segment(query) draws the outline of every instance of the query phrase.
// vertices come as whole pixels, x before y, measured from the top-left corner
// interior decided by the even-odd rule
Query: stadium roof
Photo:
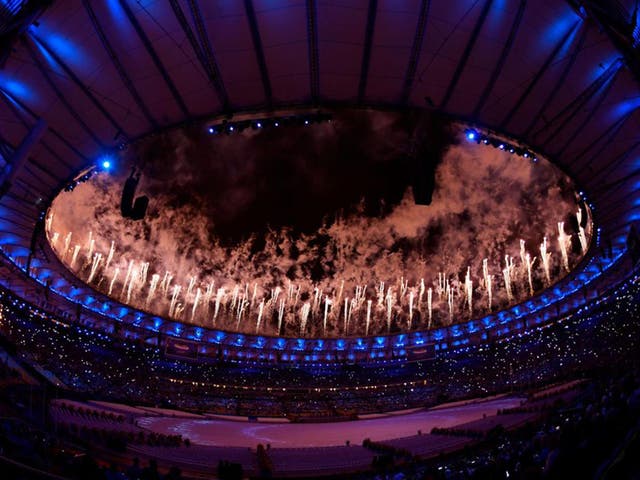
[[[0,230],[27,249],[39,212],[65,181],[110,149],[165,128],[244,111],[330,105],[403,107],[412,106],[434,109],[511,136],[547,155],[575,178],[596,208],[596,222],[614,239],[623,239],[629,223],[640,217],[637,189],[640,166],[640,88],[634,73],[638,9],[634,1],[608,3],[606,11],[595,1],[528,0],[513,1],[497,0],[167,0],[69,0],[49,2],[0,0],[4,65],[0,70],[0,159],[4,180],[11,177],[11,186],[0,201]],[[15,150],[40,121],[46,128],[22,166],[14,162]]]

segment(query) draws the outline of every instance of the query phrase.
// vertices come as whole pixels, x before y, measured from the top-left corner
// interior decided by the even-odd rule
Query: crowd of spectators
[[[473,478],[478,480],[493,479],[635,478],[632,474],[638,472],[638,461],[632,452],[637,447],[640,430],[640,363],[632,359],[620,364],[604,367],[592,372],[593,378],[585,383],[585,387],[573,401],[562,405],[548,404],[542,421],[508,432],[501,429],[495,429],[473,448],[466,448],[459,452],[421,464],[398,469],[389,468],[387,472],[377,474],[376,479],[411,480],[415,479],[452,480]]]
[[[157,346],[114,338],[81,326],[54,321],[29,306],[13,305],[7,292],[0,292],[0,300],[4,305],[0,332],[16,349],[23,360],[53,374],[73,391],[105,399],[238,415],[284,416],[305,414],[332,417],[433,405],[443,401],[487,395],[512,389],[523,390],[553,381],[578,377],[595,365],[614,361],[638,346],[630,340],[640,329],[636,324],[638,285],[630,282],[628,289],[615,300],[572,316],[545,328],[528,332],[491,344],[472,346],[439,354],[434,360],[384,366],[342,365],[321,368],[268,365],[263,366],[199,363],[167,357]]]
[[[638,425],[640,370],[635,360],[640,356],[640,285],[634,278],[605,302],[590,304],[580,311],[549,326],[496,342],[440,353],[434,360],[372,368],[362,365],[341,365],[322,369],[226,364],[200,364],[168,357],[156,346],[109,337],[105,334],[50,318],[34,307],[20,303],[6,291],[0,291],[0,338],[4,346],[14,347],[15,361],[49,372],[68,386],[70,394],[140,404],[153,404],[233,414],[286,415],[307,409],[310,414],[347,417],[371,411],[394,410],[510,391],[523,393],[550,382],[584,378],[585,392],[564,404],[546,404],[544,394],[538,394],[532,403],[522,408],[548,412],[541,427],[518,429],[516,433],[496,431],[476,449],[427,465],[421,464],[392,474],[412,478],[505,478],[532,478],[543,474],[560,478],[572,468],[580,474],[610,467],[622,440]],[[86,449],[78,456],[69,454],[74,448],[61,447],[57,436],[11,419],[1,423],[0,448],[4,454],[44,470],[61,472],[71,478],[135,478],[113,467],[99,466]],[[64,423],[56,434],[83,445],[95,443],[95,431],[74,429]],[[122,423],[125,419],[102,412],[73,411],[96,420]],[[18,378],[6,360],[0,363],[0,382]],[[159,478],[150,464],[145,478]],[[170,442],[177,439],[146,439],[142,442]],[[393,466],[383,460],[378,467],[392,470]],[[110,438],[104,431],[96,436]],[[109,441],[99,442],[109,449]],[[170,478],[180,478],[175,470]],[[82,477],[93,468],[93,474]]]

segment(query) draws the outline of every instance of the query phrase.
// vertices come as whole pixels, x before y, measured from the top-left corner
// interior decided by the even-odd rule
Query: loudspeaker
[[[133,172],[132,174],[125,182],[122,195],[121,202],[121,213],[123,217],[131,217],[132,211],[132,207],[134,200],[135,193],[137,186],[139,180],[133,176]]]
[[[144,218],[146,213],[147,208],[149,203],[149,198],[146,196],[142,196],[137,198],[136,197],[130,217],[134,220],[140,220]]]
[[[121,201],[121,213],[123,217],[135,220],[140,220],[144,218],[148,206],[149,200],[147,196],[143,196],[139,197],[134,200],[136,189],[141,175],[135,175],[135,170],[133,170],[129,178],[125,181]]]
[[[412,187],[415,205],[430,205],[432,201],[432,198],[435,186],[435,174],[437,165],[437,161],[433,158],[429,156],[421,158],[413,158]]]

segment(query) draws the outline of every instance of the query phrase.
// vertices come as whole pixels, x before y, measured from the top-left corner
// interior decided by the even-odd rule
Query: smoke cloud
[[[532,285],[537,292],[547,283],[538,246],[548,238],[552,282],[564,275],[558,236],[558,222],[565,222],[572,266],[582,257],[575,218],[580,205],[571,181],[548,161],[533,161],[484,145],[467,142],[457,127],[427,128],[421,115],[366,111],[335,112],[331,122],[211,135],[204,134],[201,128],[180,130],[143,141],[126,154],[119,174],[95,174],[90,180],[57,197],[50,211],[47,234],[61,260],[96,288],[134,306],[196,324],[250,332],[312,336],[380,333],[442,325],[497,310],[529,296],[529,284],[520,239],[532,261]],[[431,206],[415,205],[411,191],[412,162],[433,151],[442,152],[436,172],[436,185]],[[136,195],[149,195],[150,203],[146,218],[138,222],[120,216],[119,202],[130,161],[143,171]],[[509,300],[504,279],[505,255],[515,258],[511,273],[513,299]],[[490,307],[482,262],[487,258],[493,293]],[[428,289],[432,290],[433,319],[428,316]],[[582,225],[591,233],[586,214]],[[112,261],[106,262],[113,241]]]

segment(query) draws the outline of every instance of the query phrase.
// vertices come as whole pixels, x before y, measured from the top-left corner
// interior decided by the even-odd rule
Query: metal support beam
[[[57,176],[53,173],[50,168],[48,168],[33,157],[30,157],[28,161],[30,166],[32,165],[38,169],[42,173],[48,177],[52,179],[57,183],[61,183],[64,179]]]
[[[513,46],[525,11],[526,4],[526,0],[520,0],[518,9],[511,27],[509,35],[490,78],[477,103],[472,114],[472,118],[477,118],[494,88],[496,82],[500,75]]]
[[[1,206],[10,210],[20,216],[24,219],[31,224],[34,220],[35,210],[36,212],[35,204],[25,204],[23,199],[18,197],[13,192],[9,192],[3,197]],[[17,205],[11,205],[8,201],[14,201]],[[25,210],[25,207],[34,211]]]
[[[253,45],[259,69],[265,95],[266,104],[269,109],[272,105],[272,89],[265,58],[263,46],[258,26],[258,24],[252,0],[244,0],[245,9],[251,33]]]
[[[127,135],[123,128],[101,103],[91,91],[79,78],[67,64],[49,47],[47,43],[33,32],[29,32],[34,41],[55,61],[76,85],[82,90],[85,95],[91,102],[111,124],[117,132]]]
[[[473,49],[492,4],[493,0],[486,0],[480,15],[469,40],[458,63],[452,79],[448,87],[440,106],[441,110],[445,110],[448,103],[460,79],[470,55]]]
[[[614,62],[596,79],[575,98],[568,104],[543,127],[534,134],[534,139],[544,132],[551,130],[551,135],[545,140],[545,144],[551,142],[592,98],[600,92],[602,88],[610,82],[622,65],[622,60],[619,59]],[[561,119],[564,119],[558,124]]]
[[[574,161],[578,161],[582,158],[601,141],[606,138],[599,149],[597,150],[583,163],[582,168],[590,168],[593,161],[597,158],[599,158],[602,153],[614,140],[622,129],[626,122],[631,117],[633,111],[626,114],[626,115],[610,126],[598,136],[579,153],[574,156]]]
[[[575,139],[586,127],[596,114],[596,113],[602,105],[615,82],[616,75],[619,70],[616,70],[612,77],[608,80],[606,85],[603,90],[599,94],[596,104],[585,117],[578,127],[574,129],[574,133],[569,137],[561,148],[553,155],[557,158],[561,157],[565,152],[569,146]],[[554,131],[554,135],[558,135],[559,129]],[[550,139],[554,138],[553,135]]]
[[[420,10],[412,44],[409,60],[400,97],[400,103],[404,105],[408,103],[414,81],[423,41],[425,36],[428,19],[431,0],[422,0]]]
[[[583,46],[587,35],[588,29],[583,27],[580,37],[573,50],[566,65],[557,81],[546,98],[541,104],[539,109],[532,119],[529,125],[521,136],[524,138],[528,136],[531,131],[535,126],[553,100],[555,99],[569,74],[580,52],[582,52]]]
[[[319,77],[319,57],[317,19],[316,0],[306,0],[307,26],[307,31],[309,68],[311,99],[314,104],[318,103],[320,94],[319,89],[320,82]]]
[[[20,172],[24,166],[32,149],[39,141],[48,126],[44,120],[40,119],[23,140],[13,153],[13,155],[7,163],[8,173],[3,183],[0,187],[0,197],[10,189],[16,177]]]
[[[152,60],[156,68],[162,76],[164,81],[171,93],[176,103],[185,117],[190,118],[190,113],[182,97],[155,50],[151,42],[140,24],[130,8],[126,0],[118,0],[129,21],[135,30],[138,36]]]
[[[25,127],[28,131],[31,128],[16,107],[16,106],[28,113],[34,120],[38,121],[41,118],[25,104],[0,89],[0,96],[13,112]],[[88,162],[89,159],[73,145],[53,127],[49,127],[48,131],[58,139],[83,161]],[[74,171],[74,167],[67,162],[61,157],[55,154],[55,157],[60,160],[62,164],[66,166],[70,171]],[[47,147],[48,151],[53,154],[53,150]],[[47,146],[44,140],[42,142],[43,146]]]
[[[8,142],[2,135],[0,132],[0,156],[4,159],[8,160],[10,156],[12,156],[13,152],[16,148]],[[0,174],[2,173],[0,170]]]
[[[94,29],[117,72],[121,80],[133,98],[136,104],[149,123],[154,129],[158,129],[158,124],[149,111],[142,99],[138,91],[130,78],[105,34],[94,11],[90,0],[82,0],[84,7],[87,12]]]
[[[624,176],[606,184],[603,184],[598,188],[594,190],[594,193],[599,196],[600,200],[609,196],[616,192],[622,186],[627,182],[632,179],[640,175],[640,169],[637,169]],[[630,152],[630,151],[624,155],[627,156]]]
[[[607,178],[606,172],[612,172],[616,170],[618,166],[628,158],[631,153],[637,149],[640,145],[640,141],[636,141],[628,148],[618,155],[608,163],[604,165],[598,170],[594,172],[593,177],[603,180]]]
[[[55,94],[57,98],[67,111],[82,128],[85,132],[100,148],[105,148],[104,144],[97,135],[80,116],[79,114],[71,104],[67,98],[61,91],[51,77],[46,69],[42,64],[31,46],[24,35],[21,40],[21,42],[29,54],[35,65],[49,86]]]
[[[221,76],[213,51],[199,5],[197,0],[188,0],[189,6],[196,29],[196,31],[199,41],[200,50],[205,69],[213,82],[218,94],[223,107],[223,111],[229,111],[230,107],[230,101]]]
[[[22,201],[27,201],[27,196],[31,195],[33,197],[33,201],[34,205],[36,200],[46,197],[47,193],[29,181],[24,178],[20,177],[15,179],[12,186],[15,188],[21,188],[25,195],[22,199]],[[23,167],[27,170],[27,167]]]
[[[42,213],[37,220],[34,226],[31,237],[30,241],[29,252],[27,257],[26,266],[25,270],[27,275],[30,276],[31,264],[36,252],[37,244],[38,239],[44,231],[44,213]]]
[[[33,229],[33,225],[27,225],[19,222],[14,219],[7,221],[3,219],[0,224],[6,224],[8,227],[3,227],[1,231],[4,233],[16,233],[14,229],[20,230],[26,234],[30,234]],[[11,228],[11,230],[8,229]]]
[[[358,86],[357,103],[362,103],[365,97],[372,46],[373,39],[375,28],[375,22],[377,11],[377,0],[369,0],[369,4],[368,9],[363,51],[361,63],[360,77]]]
[[[529,83],[524,91],[511,109],[502,121],[500,125],[500,129],[505,130],[506,126],[524,103],[534,88],[544,75],[566,42],[572,37],[575,31],[579,26],[581,22],[579,21],[572,26],[560,40],[545,61],[534,77]]]

